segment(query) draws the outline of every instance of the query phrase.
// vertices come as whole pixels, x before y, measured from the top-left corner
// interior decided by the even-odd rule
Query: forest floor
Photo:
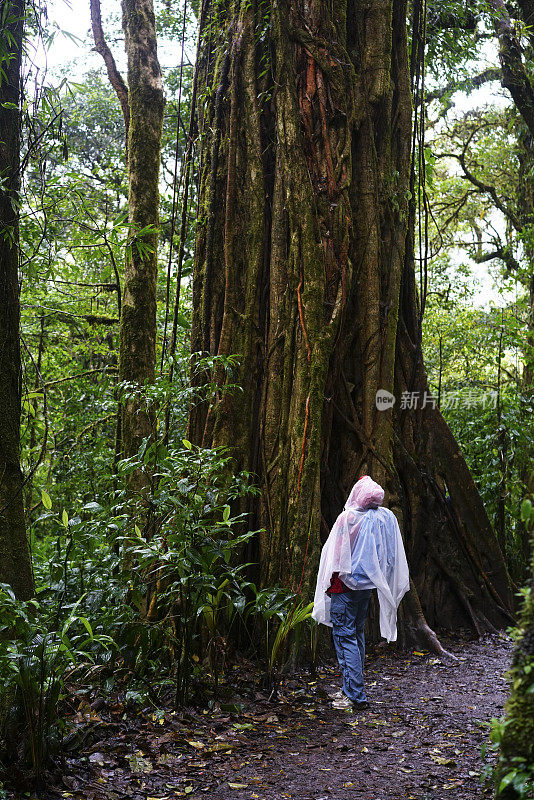
[[[66,798],[90,800],[172,800],[179,797],[218,800],[402,800],[410,798],[417,800],[468,800],[491,797],[491,790],[480,785],[479,776],[482,768],[481,747],[488,736],[488,721],[501,714],[507,688],[504,673],[510,661],[511,642],[507,637],[494,635],[475,641],[456,639],[445,644],[459,659],[447,663],[428,654],[413,653],[401,657],[376,649],[366,659],[366,677],[370,706],[365,712],[335,711],[326,693],[340,688],[339,670],[332,665],[319,668],[314,681],[308,672],[285,679],[275,703],[258,690],[258,678],[247,664],[234,667],[222,690],[226,699],[209,710],[191,708],[157,714],[151,709],[127,713],[118,696],[116,703],[82,701],[74,721],[81,733],[76,750],[66,756],[62,771],[48,782],[47,791],[38,793],[39,800]]]

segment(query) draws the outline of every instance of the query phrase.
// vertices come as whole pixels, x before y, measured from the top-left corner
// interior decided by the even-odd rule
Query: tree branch
[[[118,370],[117,367],[106,366],[106,367],[92,369],[84,371],[80,373],[68,376],[52,381],[42,383],[37,389],[49,389],[49,388],[66,382],[98,373],[117,374]]]
[[[87,315],[76,315],[80,317],[90,324],[98,324],[107,325],[111,326],[120,323],[118,318],[97,315],[89,314]]]
[[[493,252],[477,253],[473,256],[473,260],[477,263],[484,263],[493,259],[498,258],[504,262],[508,271],[520,272],[521,266],[507,247],[497,247]]]
[[[116,291],[117,287],[117,283],[88,283],[76,281],[72,281],[59,279],[54,277],[54,283],[58,283],[64,285],[68,285],[80,287],[85,287],[89,288],[102,289],[108,292]]]
[[[462,80],[454,81],[439,89],[426,93],[425,100],[428,102],[441,98],[448,94],[458,91],[463,91],[468,93],[488,82],[502,79],[502,71],[497,68],[490,68],[473,77],[468,77]]]
[[[468,138],[464,145],[462,153],[458,154],[448,154],[458,160],[463,170],[465,179],[469,180],[476,187],[490,196],[496,206],[512,224],[516,231],[520,232],[523,230],[523,226],[514,212],[504,204],[493,185],[487,184],[475,176],[470,170],[466,163],[466,154],[472,139],[476,132],[475,129]]]
[[[93,314],[77,314],[60,309],[53,309],[24,302],[23,309],[38,308],[48,312],[47,316],[57,315],[65,324],[75,324],[76,320],[83,320],[91,324],[115,325],[119,323],[119,319],[114,317],[105,316]]]
[[[114,58],[104,36],[101,17],[100,0],[90,0],[91,23],[95,45],[94,50],[101,55],[105,63],[109,80],[116,93],[120,103],[124,120],[125,132],[126,152],[127,148],[129,125],[129,114],[128,91],[126,84],[118,69]]]

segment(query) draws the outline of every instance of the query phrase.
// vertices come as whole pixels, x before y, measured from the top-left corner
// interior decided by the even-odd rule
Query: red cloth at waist
[[[343,583],[339,577],[339,573],[335,572],[332,576],[330,586],[325,593],[330,594],[336,594],[343,593],[347,591],[347,587]]]

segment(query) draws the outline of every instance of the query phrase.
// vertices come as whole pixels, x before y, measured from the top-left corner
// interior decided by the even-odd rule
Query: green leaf
[[[52,507],[52,501],[50,497],[47,492],[43,489],[41,491],[41,499],[44,507],[49,511]]]
[[[227,505],[224,507],[223,514],[223,519],[226,523],[227,522],[230,516],[230,507],[231,506]]]
[[[193,449],[192,448],[192,446],[191,442],[185,439],[183,439],[182,442],[185,448],[189,450]]]
[[[500,782],[498,790],[498,794],[502,793],[505,788],[513,781],[516,774],[516,770],[510,772],[506,775],[504,777]]]
[[[93,631],[91,626],[87,618],[83,617],[79,617],[79,619],[82,623],[86,629],[92,641],[94,638]]]
[[[532,503],[530,499],[525,499],[521,505],[521,518],[523,522],[528,523],[532,521],[533,515],[533,508]]]
[[[65,509],[64,509],[62,513],[62,522],[63,526],[67,529],[68,528],[69,520],[68,515]]]
[[[83,506],[83,511],[99,512],[103,510],[103,508],[99,503],[95,502],[89,502]]]

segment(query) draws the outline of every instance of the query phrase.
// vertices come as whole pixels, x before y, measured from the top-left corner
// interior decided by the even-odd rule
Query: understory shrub
[[[158,449],[157,460],[151,447],[141,449],[137,458],[119,466],[122,471],[150,466],[152,484],[148,504],[151,514],[149,534],[139,526],[147,505],[133,510],[120,490],[106,507],[102,502],[90,501],[72,518],[49,509],[38,524],[46,526],[47,534],[35,543],[36,598],[25,602],[18,601],[8,585],[0,587],[0,675],[2,756],[0,762],[4,772],[16,762],[38,779],[49,757],[57,751],[66,728],[59,709],[77,691],[86,692],[89,685],[108,693],[123,681],[128,685],[126,700],[164,705],[171,689],[177,704],[183,703],[205,682],[217,683],[224,666],[232,626],[246,622],[246,616],[239,612],[251,603],[241,551],[254,532],[248,531],[243,513],[232,514],[231,505],[251,490],[249,475],[233,475],[225,452],[204,450],[187,442]],[[125,551],[133,558],[131,569],[124,569]],[[282,603],[272,611],[281,616],[286,606]]]
[[[0,588],[0,773],[6,774],[16,763],[22,772],[38,779],[50,758],[60,748],[69,712],[78,707],[83,695],[123,690],[126,703],[150,703],[159,709],[170,702],[182,705],[195,695],[204,700],[216,693],[230,650],[237,642],[254,658],[263,661],[268,684],[284,655],[283,643],[309,616],[310,609],[300,604],[294,594],[278,587],[259,589],[249,579],[248,542],[256,533],[250,530],[244,508],[247,495],[258,491],[250,474],[235,471],[228,451],[196,447],[184,438],[185,410],[191,402],[212,402],[209,386],[194,391],[184,379],[171,388],[163,379],[143,392],[157,418],[160,437],[156,442],[144,441],[134,457],[120,461],[90,492],[77,490],[82,502],[68,513],[62,506],[61,485],[41,489],[43,510],[30,529],[36,588],[35,598],[20,603],[7,585]],[[134,471],[143,478],[145,490],[137,496],[128,491],[129,477]],[[77,497],[69,478],[68,499]],[[231,372],[233,359],[225,359],[224,367]],[[175,410],[169,427],[169,407]]]
[[[17,600],[9,586],[0,583],[0,679],[2,683],[2,707],[0,712],[6,751],[3,761],[4,768],[13,763],[29,765],[34,778],[38,779],[50,755],[58,749],[65,726],[58,717],[58,706],[68,692],[66,684],[73,681],[77,672],[81,679],[98,659],[105,659],[114,641],[104,633],[95,633],[88,619],[79,612],[83,597],[73,604],[63,604],[57,595],[51,601],[43,590],[36,598],[23,602]]]

